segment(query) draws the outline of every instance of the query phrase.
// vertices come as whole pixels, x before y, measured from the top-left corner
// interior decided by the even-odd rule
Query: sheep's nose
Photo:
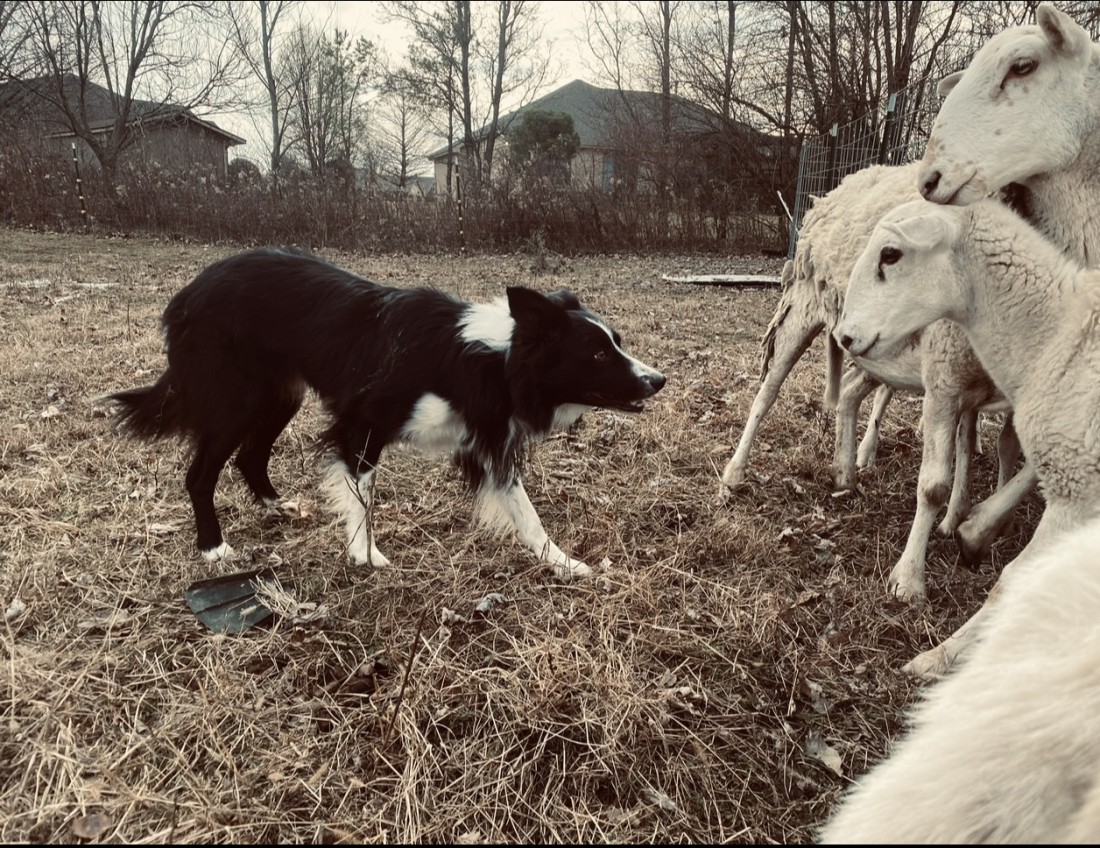
[[[853,338],[847,334],[842,334],[838,340],[839,344],[846,350],[850,350],[850,348],[853,342]]]
[[[924,181],[920,190],[923,197],[927,199],[935,192],[941,180],[942,176],[941,172],[937,170],[932,172]]]

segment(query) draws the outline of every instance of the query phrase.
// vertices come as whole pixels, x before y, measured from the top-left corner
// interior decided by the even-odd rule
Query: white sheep
[[[721,475],[723,495],[745,483],[751,447],[759,427],[777,398],[783,381],[820,332],[835,325],[849,271],[878,217],[903,199],[902,193],[918,197],[915,187],[920,167],[915,163],[899,167],[873,166],[847,176],[838,187],[816,200],[801,225],[795,257],[784,265],[781,276],[783,290],[775,312],[762,340],[761,386],[754,399],[736,449]],[[838,437],[834,458],[834,479],[838,489],[853,487],[857,457],[846,440],[842,445],[840,433],[855,434],[855,410],[875,383],[860,372],[844,387],[845,406],[838,410]],[[830,335],[826,337],[826,407],[836,408],[840,391],[841,355]],[[877,430],[871,426],[859,450],[858,461],[860,468],[872,463],[877,445]],[[885,406],[884,393],[880,394],[878,406]]]
[[[1063,536],[1005,584],[1003,594],[982,629],[982,638],[943,680],[923,690],[922,700],[910,710],[908,734],[895,742],[888,758],[866,774],[840,802],[818,837],[825,844],[908,844],[1097,842],[1100,838],[1100,641],[1095,637],[1100,605],[1100,519],[1096,518]]]
[[[1100,48],[1081,26],[1046,2],[1036,9],[1036,24],[1010,28],[993,37],[974,57],[967,69],[941,82],[941,93],[947,94],[936,119],[921,167],[920,191],[932,202],[962,205],[984,198],[989,192],[1014,182],[1023,186],[1029,195],[1032,222],[1070,256],[1089,266],[1100,266],[1100,217],[1095,208],[1100,192]],[[960,544],[971,549],[973,536],[987,532],[1028,488],[1035,471],[1028,466],[1018,478],[983,505],[959,528]],[[948,641],[917,656],[905,669],[918,677],[933,678],[945,669],[954,655],[953,636]]]
[[[1100,190],[1098,47],[1072,19],[1045,3],[1037,9],[1037,26],[1011,28],[995,36],[976,55],[967,70],[944,79],[940,92],[948,95],[938,116],[925,159],[916,168],[921,191],[937,202],[964,203],[1021,183],[1033,221],[1071,255],[1087,263],[1100,257],[1100,218],[1091,210]],[[922,335],[924,405],[922,426],[924,442],[915,516],[903,553],[889,575],[888,586],[897,597],[917,601],[925,596],[924,570],[928,536],[940,507],[949,504],[939,530],[946,534],[957,528],[962,557],[979,561],[1008,521],[1016,504],[1032,489],[1038,477],[1029,464],[1006,484],[1006,469],[1013,467],[1013,442],[1000,440],[1001,475],[998,492],[973,510],[966,522],[969,461],[968,436],[978,408],[996,403],[993,388],[958,329],[945,322]],[[723,474],[723,483],[732,486],[743,480],[749,445],[783,378],[817,332],[814,320],[832,328],[854,256],[849,256],[854,236],[869,230],[864,213],[868,207],[880,212],[879,197],[867,204],[852,175],[828,196],[834,201],[824,207],[820,200],[806,218],[809,225],[821,206],[823,224],[805,252],[809,259],[794,267],[787,314],[797,318],[791,329],[775,326],[791,320],[778,312],[773,320],[775,359],[785,365],[769,394],[762,385],[738,448]],[[838,483],[844,472],[843,457],[854,453],[854,410],[868,389],[854,382],[852,393],[842,392],[837,414]],[[998,96],[999,84],[1023,58],[1042,68],[1008,98]],[[913,674],[930,678],[942,671],[943,655],[934,649],[906,667]],[[899,386],[913,378],[892,362],[885,380]],[[956,448],[954,483],[948,503],[952,443]],[[918,195],[900,184],[895,204]],[[1068,119],[1047,120],[1051,105]],[[870,181],[878,169],[862,171]],[[993,112],[996,118],[983,119],[983,110]],[[1029,103],[1040,104],[1033,110],[1020,108]]]
[[[888,390],[896,389],[925,393],[925,454],[918,488],[917,511],[904,552],[889,577],[889,588],[897,597],[915,602],[925,596],[924,564],[928,538],[937,513],[947,503],[948,509],[940,528],[945,535],[956,529],[969,510],[969,466],[978,409],[1003,410],[1003,401],[971,352],[958,328],[947,323],[917,335],[888,362],[850,371],[839,394],[834,468],[838,489],[852,486],[856,461],[855,424],[859,403],[880,381],[887,389],[879,392],[868,433],[859,451],[859,465],[869,464]],[[801,230],[795,258],[783,268],[784,292],[764,339],[763,381],[752,406],[738,448],[722,475],[723,484],[733,489],[744,480],[753,437],[789,372],[821,329],[835,327],[850,272],[880,216],[902,201],[921,197],[917,187],[921,163],[900,166],[871,166],[846,177],[837,188],[815,201]],[[834,387],[839,368],[829,356],[827,386]],[[954,482],[948,499],[953,444],[957,445]],[[1010,474],[1010,453],[1005,453],[1001,482]],[[995,531],[1001,523],[993,519],[987,523]]]
[[[1031,541],[1004,570],[987,603],[955,638],[955,648],[970,645],[954,673],[932,688],[913,713],[911,734],[899,742],[892,756],[860,782],[821,834],[826,842],[1046,842],[1071,834],[1095,839],[1100,770],[1100,554],[1100,378],[1100,270],[1083,268],[1011,211],[985,199],[965,207],[946,207],[915,200],[884,215],[854,269],[835,334],[841,346],[862,360],[875,360],[922,328],[944,318],[958,322],[981,361],[1013,406],[1017,436],[1039,475],[1047,506]]]

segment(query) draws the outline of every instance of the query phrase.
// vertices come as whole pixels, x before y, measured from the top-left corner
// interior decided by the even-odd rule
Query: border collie
[[[113,394],[119,428],[139,438],[184,437],[194,450],[185,481],[195,515],[198,547],[208,561],[233,557],[216,517],[213,495],[220,472],[236,450],[235,464],[257,500],[275,508],[279,499],[267,471],[274,442],[299,409],[307,387],[319,394],[332,420],[322,439],[335,456],[326,478],[329,490],[346,523],[347,553],[353,564],[389,565],[375,545],[369,522],[375,469],[385,445],[399,441],[452,455],[474,495],[478,518],[496,530],[510,531],[563,579],[590,574],[588,565],[565,554],[550,540],[522,485],[521,474],[527,445],[571,424],[593,406],[636,413],[665,383],[665,376],[622,351],[620,335],[565,290],[546,295],[524,287],[507,287],[507,298],[476,305],[430,288],[398,289],[369,281],[297,250],[272,248],[248,251],[211,264],[171,299],[163,315],[168,367],[154,385]]]

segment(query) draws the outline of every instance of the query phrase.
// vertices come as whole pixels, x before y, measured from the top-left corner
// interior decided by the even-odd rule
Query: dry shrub
[[[216,502],[242,569],[275,563],[284,585],[275,622],[234,637],[212,635],[186,609],[182,592],[193,581],[235,569],[203,563],[194,550],[181,447],[133,442],[115,434],[96,397],[152,380],[164,365],[158,318],[171,294],[227,249],[191,244],[0,230],[0,431],[0,612],[10,610],[0,628],[0,838],[6,841],[240,842],[799,842],[809,840],[845,784],[885,752],[915,688],[897,669],[976,610],[1002,563],[1018,549],[1037,516],[1035,501],[980,574],[956,569],[951,541],[931,543],[929,605],[915,610],[887,599],[884,581],[908,531],[919,452],[918,401],[899,399],[886,419],[879,464],[862,477],[862,493],[835,498],[830,491],[831,417],[821,408],[819,347],[793,373],[762,433],[751,486],[726,506],[716,503],[717,473],[730,454],[757,385],[758,342],[778,294],[664,284],[662,273],[778,270],[776,260],[622,256],[578,259],[536,278],[527,255],[476,258],[325,255],[358,272],[399,285],[433,283],[476,300],[499,296],[506,282],[573,290],[620,329],[630,351],[667,372],[670,383],[639,418],[596,411],[534,452],[527,485],[555,541],[597,567],[593,579],[563,586],[513,542],[486,537],[469,527],[470,502],[448,464],[394,450],[382,459],[376,525],[380,546],[396,566],[372,570],[347,566],[335,517],[323,506],[314,437],[323,421],[311,401],[277,443],[272,478],[298,510],[279,522],[254,505],[231,469],[224,473]],[[978,491],[991,486],[993,458],[978,461]],[[475,608],[492,592],[504,599],[482,613]]]
[[[787,245],[785,220],[771,212],[759,212],[750,198],[720,205],[720,212],[695,192],[671,200],[664,210],[649,193],[624,194],[558,186],[545,181],[532,184],[507,181],[465,198],[460,224],[458,204],[449,199],[425,201],[402,193],[356,188],[333,178],[322,180],[302,171],[284,177],[274,192],[268,178],[221,180],[203,172],[174,170],[155,164],[121,165],[114,188],[106,187],[98,170],[86,165],[81,172],[90,229],[97,233],[142,233],[158,237],[244,244],[287,243],[373,252],[493,252],[519,250],[538,232],[550,249],[569,255],[627,250],[647,253],[660,250],[737,252],[782,251]],[[73,231],[84,229],[71,157],[30,155],[13,146],[0,153],[0,220],[10,225]]]

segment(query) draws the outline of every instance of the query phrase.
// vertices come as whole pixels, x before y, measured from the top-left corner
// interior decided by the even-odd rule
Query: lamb
[[[1100,219],[1094,204],[1100,193],[1100,44],[1094,43],[1084,29],[1047,2],[1036,9],[1036,25],[1013,27],[993,37],[976,55],[967,69],[941,82],[941,92],[947,95],[939,111],[921,166],[919,182],[923,196],[936,203],[961,205],[981,200],[988,192],[1015,182],[1028,193],[1032,222],[1072,257],[1089,266],[1100,265]],[[916,657],[905,668],[910,673],[928,680],[941,674],[958,651],[955,636]],[[999,492],[958,529],[963,545],[967,543],[968,525],[1006,508],[1028,490],[1027,469],[1011,484]]]
[[[849,175],[832,191],[816,200],[801,226],[795,258],[786,262],[781,274],[782,296],[762,341],[761,386],[755,397],[733,457],[727,463],[721,477],[722,498],[745,483],[751,448],[758,428],[776,400],[783,381],[822,329],[834,327],[847,277],[870,230],[881,215],[904,197],[897,192],[919,196],[912,185],[918,174],[916,164],[899,167],[874,166]],[[854,411],[875,383],[857,372],[844,389],[845,405],[838,413],[838,433],[855,434]],[[826,407],[836,408],[840,384],[841,353],[829,335],[826,339]],[[857,455],[838,439],[834,459],[834,480],[840,490],[853,487]],[[860,468],[872,463],[877,445],[877,429],[871,426],[857,454]],[[885,407],[888,389],[880,394],[875,407]]]
[[[939,113],[923,162],[916,166],[921,193],[936,202],[964,203],[1012,189],[1014,205],[1028,207],[1029,218],[1072,256],[1088,264],[1100,254],[1100,219],[1092,212],[1092,199],[1100,195],[1100,81],[1097,70],[1099,46],[1070,18],[1044,2],[1037,10],[1037,26],[1014,27],[993,37],[976,55],[967,70],[944,79],[939,90],[947,97]],[[914,602],[925,597],[924,564],[928,535],[940,507],[947,501],[951,442],[957,430],[955,481],[940,532],[957,529],[962,559],[979,562],[1011,517],[1012,510],[1039,479],[1030,464],[1006,483],[1006,472],[1014,464],[1015,444],[1008,429],[998,444],[1001,472],[998,491],[961,522],[967,511],[965,479],[968,469],[970,430],[976,407],[994,402],[993,389],[957,328],[938,324],[922,337],[926,383],[923,416],[924,445],[915,518],[905,549],[887,581],[895,596]],[[831,275],[816,283],[823,323],[833,326],[844,282]],[[853,407],[862,397],[856,393],[841,402],[837,415],[838,457],[851,453]],[[1012,65],[1028,60],[1031,70],[1043,64],[1009,102],[996,94]],[[724,483],[736,485],[747,463],[748,446],[759,422],[751,415],[742,442],[723,475]],[[932,678],[944,669],[945,656],[935,648],[906,666],[909,673]],[[861,219],[863,197],[855,196],[829,213]],[[819,245],[845,244],[826,228],[810,258],[830,253]],[[896,204],[917,195],[900,188]],[[1034,106],[1021,115],[1021,104]],[[1011,120],[1000,113],[1011,108]]]
[[[963,643],[977,640],[954,673],[935,687],[915,711],[912,734],[854,790],[822,835],[826,842],[1020,841],[1043,842],[1069,835],[1095,837],[1100,786],[1100,656],[1094,636],[1100,608],[1100,570],[1095,568],[1100,542],[1100,379],[1100,270],[1083,268],[1008,209],[983,199],[969,206],[937,206],[921,200],[904,204],[883,217],[852,273],[843,311],[835,331],[838,342],[855,357],[874,361],[924,327],[945,317],[959,323],[984,366],[1013,406],[1017,436],[1039,475],[1047,506],[1031,541],[1004,570],[987,603],[957,637]]]
[[[909,712],[909,732],[895,743],[889,757],[866,774],[842,800],[817,838],[825,844],[905,844],[1098,842],[1100,833],[1100,643],[1094,638],[1100,611],[1100,524],[1099,515],[1077,529],[1060,536],[1055,544],[1007,582],[1000,600],[982,629],[982,638],[943,681],[925,689],[923,699]]]
[[[978,410],[997,411],[1005,406],[956,327],[946,323],[916,336],[889,362],[855,370],[846,377],[837,410],[837,434],[834,465],[838,488],[848,488],[854,483],[855,421],[860,402],[880,381],[882,385],[868,431],[858,453],[859,465],[869,465],[878,431],[876,423],[893,388],[925,393],[925,457],[922,464],[916,515],[905,550],[890,575],[888,587],[899,598],[913,602],[925,598],[924,565],[928,536],[940,507],[949,505],[939,530],[946,535],[956,529],[968,511],[969,468]],[[758,426],[775,399],[783,379],[822,328],[835,326],[848,276],[875,223],[883,213],[904,200],[920,198],[916,185],[920,163],[901,166],[873,166],[846,177],[838,188],[816,201],[802,228],[795,259],[784,267],[784,293],[764,340],[765,354],[762,386],[754,400],[739,447],[723,473],[723,484],[733,489],[744,480],[749,450]],[[1012,469],[1011,441],[1002,441],[1001,484]],[[956,444],[955,478],[949,501],[947,495],[952,443]],[[828,385],[832,387],[839,369],[830,355]],[[987,523],[992,534],[1002,523],[999,512]],[[988,549],[989,542],[982,537],[977,545]]]

